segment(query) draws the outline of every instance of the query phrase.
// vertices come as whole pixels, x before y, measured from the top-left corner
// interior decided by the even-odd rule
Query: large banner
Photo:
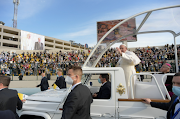
[[[24,31],[21,30],[21,50],[44,50],[45,44],[45,37],[41,35],[35,34],[30,32]]]
[[[124,36],[135,33],[136,27],[135,23],[135,19],[133,18],[122,24],[110,33],[102,42],[103,43],[112,42]],[[115,20],[107,21],[103,21],[97,22],[97,42],[112,28],[120,22],[124,20],[122,19],[120,20]],[[120,41],[129,41],[127,42],[133,41],[137,41],[136,35],[132,36],[130,36],[123,39]]]

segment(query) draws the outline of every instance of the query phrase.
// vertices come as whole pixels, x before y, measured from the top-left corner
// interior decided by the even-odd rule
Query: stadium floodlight
[[[17,0],[17,4],[19,5],[20,4],[20,0]]]
[[[68,41],[72,43],[70,44],[72,44],[76,41],[70,40]]]
[[[13,0],[14,6],[14,13],[13,24],[13,28],[17,28],[17,17],[18,5],[20,4],[20,0]]]

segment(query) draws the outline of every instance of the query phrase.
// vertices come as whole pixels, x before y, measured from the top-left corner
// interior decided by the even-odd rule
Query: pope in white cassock
[[[135,65],[139,64],[141,60],[136,56],[136,54],[130,51],[128,51],[126,45],[122,44],[121,46],[120,44],[120,48],[116,47],[117,50],[120,54],[121,55],[119,61],[118,61],[116,66],[119,67],[120,67],[124,70],[126,82],[126,86],[128,91],[128,97],[131,98],[130,82],[130,78],[132,74],[136,73],[135,69]],[[134,76],[132,80],[133,87],[134,89],[134,81],[136,80],[136,76]]]

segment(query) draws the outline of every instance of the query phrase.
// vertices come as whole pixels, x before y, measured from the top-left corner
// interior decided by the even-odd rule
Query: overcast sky
[[[94,46],[97,42],[97,29],[96,22],[101,21],[117,19],[125,19],[135,14],[148,10],[163,7],[175,5],[180,5],[180,0],[21,0],[18,9],[17,28],[22,30],[31,32],[60,39],[67,41],[72,40],[78,43],[84,44],[86,43],[90,46]],[[141,31],[154,30],[163,30],[167,29],[177,31],[175,32],[180,32],[180,8],[175,9],[166,10],[154,13],[150,16],[150,18],[142,28]],[[137,35],[137,42],[128,43],[128,47],[138,47],[155,46],[169,44],[173,44],[173,39],[172,34],[162,33],[160,34]],[[14,11],[13,0],[0,0],[0,21],[5,22],[5,26],[13,27],[13,15]],[[143,17],[143,15],[136,19],[137,27]],[[177,38],[177,43],[180,44],[180,38]]]

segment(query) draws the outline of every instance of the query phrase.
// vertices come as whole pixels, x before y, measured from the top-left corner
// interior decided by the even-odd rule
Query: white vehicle
[[[150,98],[156,102],[167,102],[171,99],[164,85],[164,77],[167,75],[161,75],[160,79],[156,80],[157,76],[145,73],[141,74],[141,75],[148,75],[153,77],[151,82],[144,82],[136,81],[133,88],[131,88],[132,95],[132,99],[129,99],[128,96],[125,77],[123,69],[119,67],[115,67],[97,68],[95,67],[98,62],[104,53],[113,45],[118,42],[125,37],[134,35],[152,33],[171,33],[174,38],[176,61],[177,62],[176,37],[180,36],[180,32],[176,29],[172,30],[171,28],[167,30],[158,30],[139,32],[141,28],[149,17],[152,12],[158,12],[163,10],[172,9],[176,9],[180,7],[180,5],[165,7],[163,8],[155,9],[140,13],[126,19],[119,23],[105,34],[97,44],[87,59],[83,66],[83,74],[82,83],[88,86],[93,95],[94,92],[98,92],[100,85],[96,84],[99,74],[108,73],[110,78],[111,86],[111,95],[110,99],[94,99],[91,105],[91,115],[92,119],[165,119],[167,112],[159,109],[153,108],[150,106],[143,103],[142,102],[141,98]],[[51,89],[46,91],[34,94],[26,98],[26,102],[23,105],[22,110],[18,111],[20,119],[60,119],[62,114],[62,108],[68,94],[71,88],[65,89],[55,90]],[[117,27],[127,21],[131,19],[138,18],[136,17],[141,17],[143,22],[140,22],[139,26],[133,34],[128,34],[113,42],[108,44],[104,47],[100,49],[99,47],[106,36]],[[90,86],[90,82],[96,85]],[[165,100],[166,94],[169,100]],[[177,67],[176,65],[176,71],[178,71]],[[135,75],[140,75],[140,74],[132,74]],[[143,14],[145,16],[142,18]]]

